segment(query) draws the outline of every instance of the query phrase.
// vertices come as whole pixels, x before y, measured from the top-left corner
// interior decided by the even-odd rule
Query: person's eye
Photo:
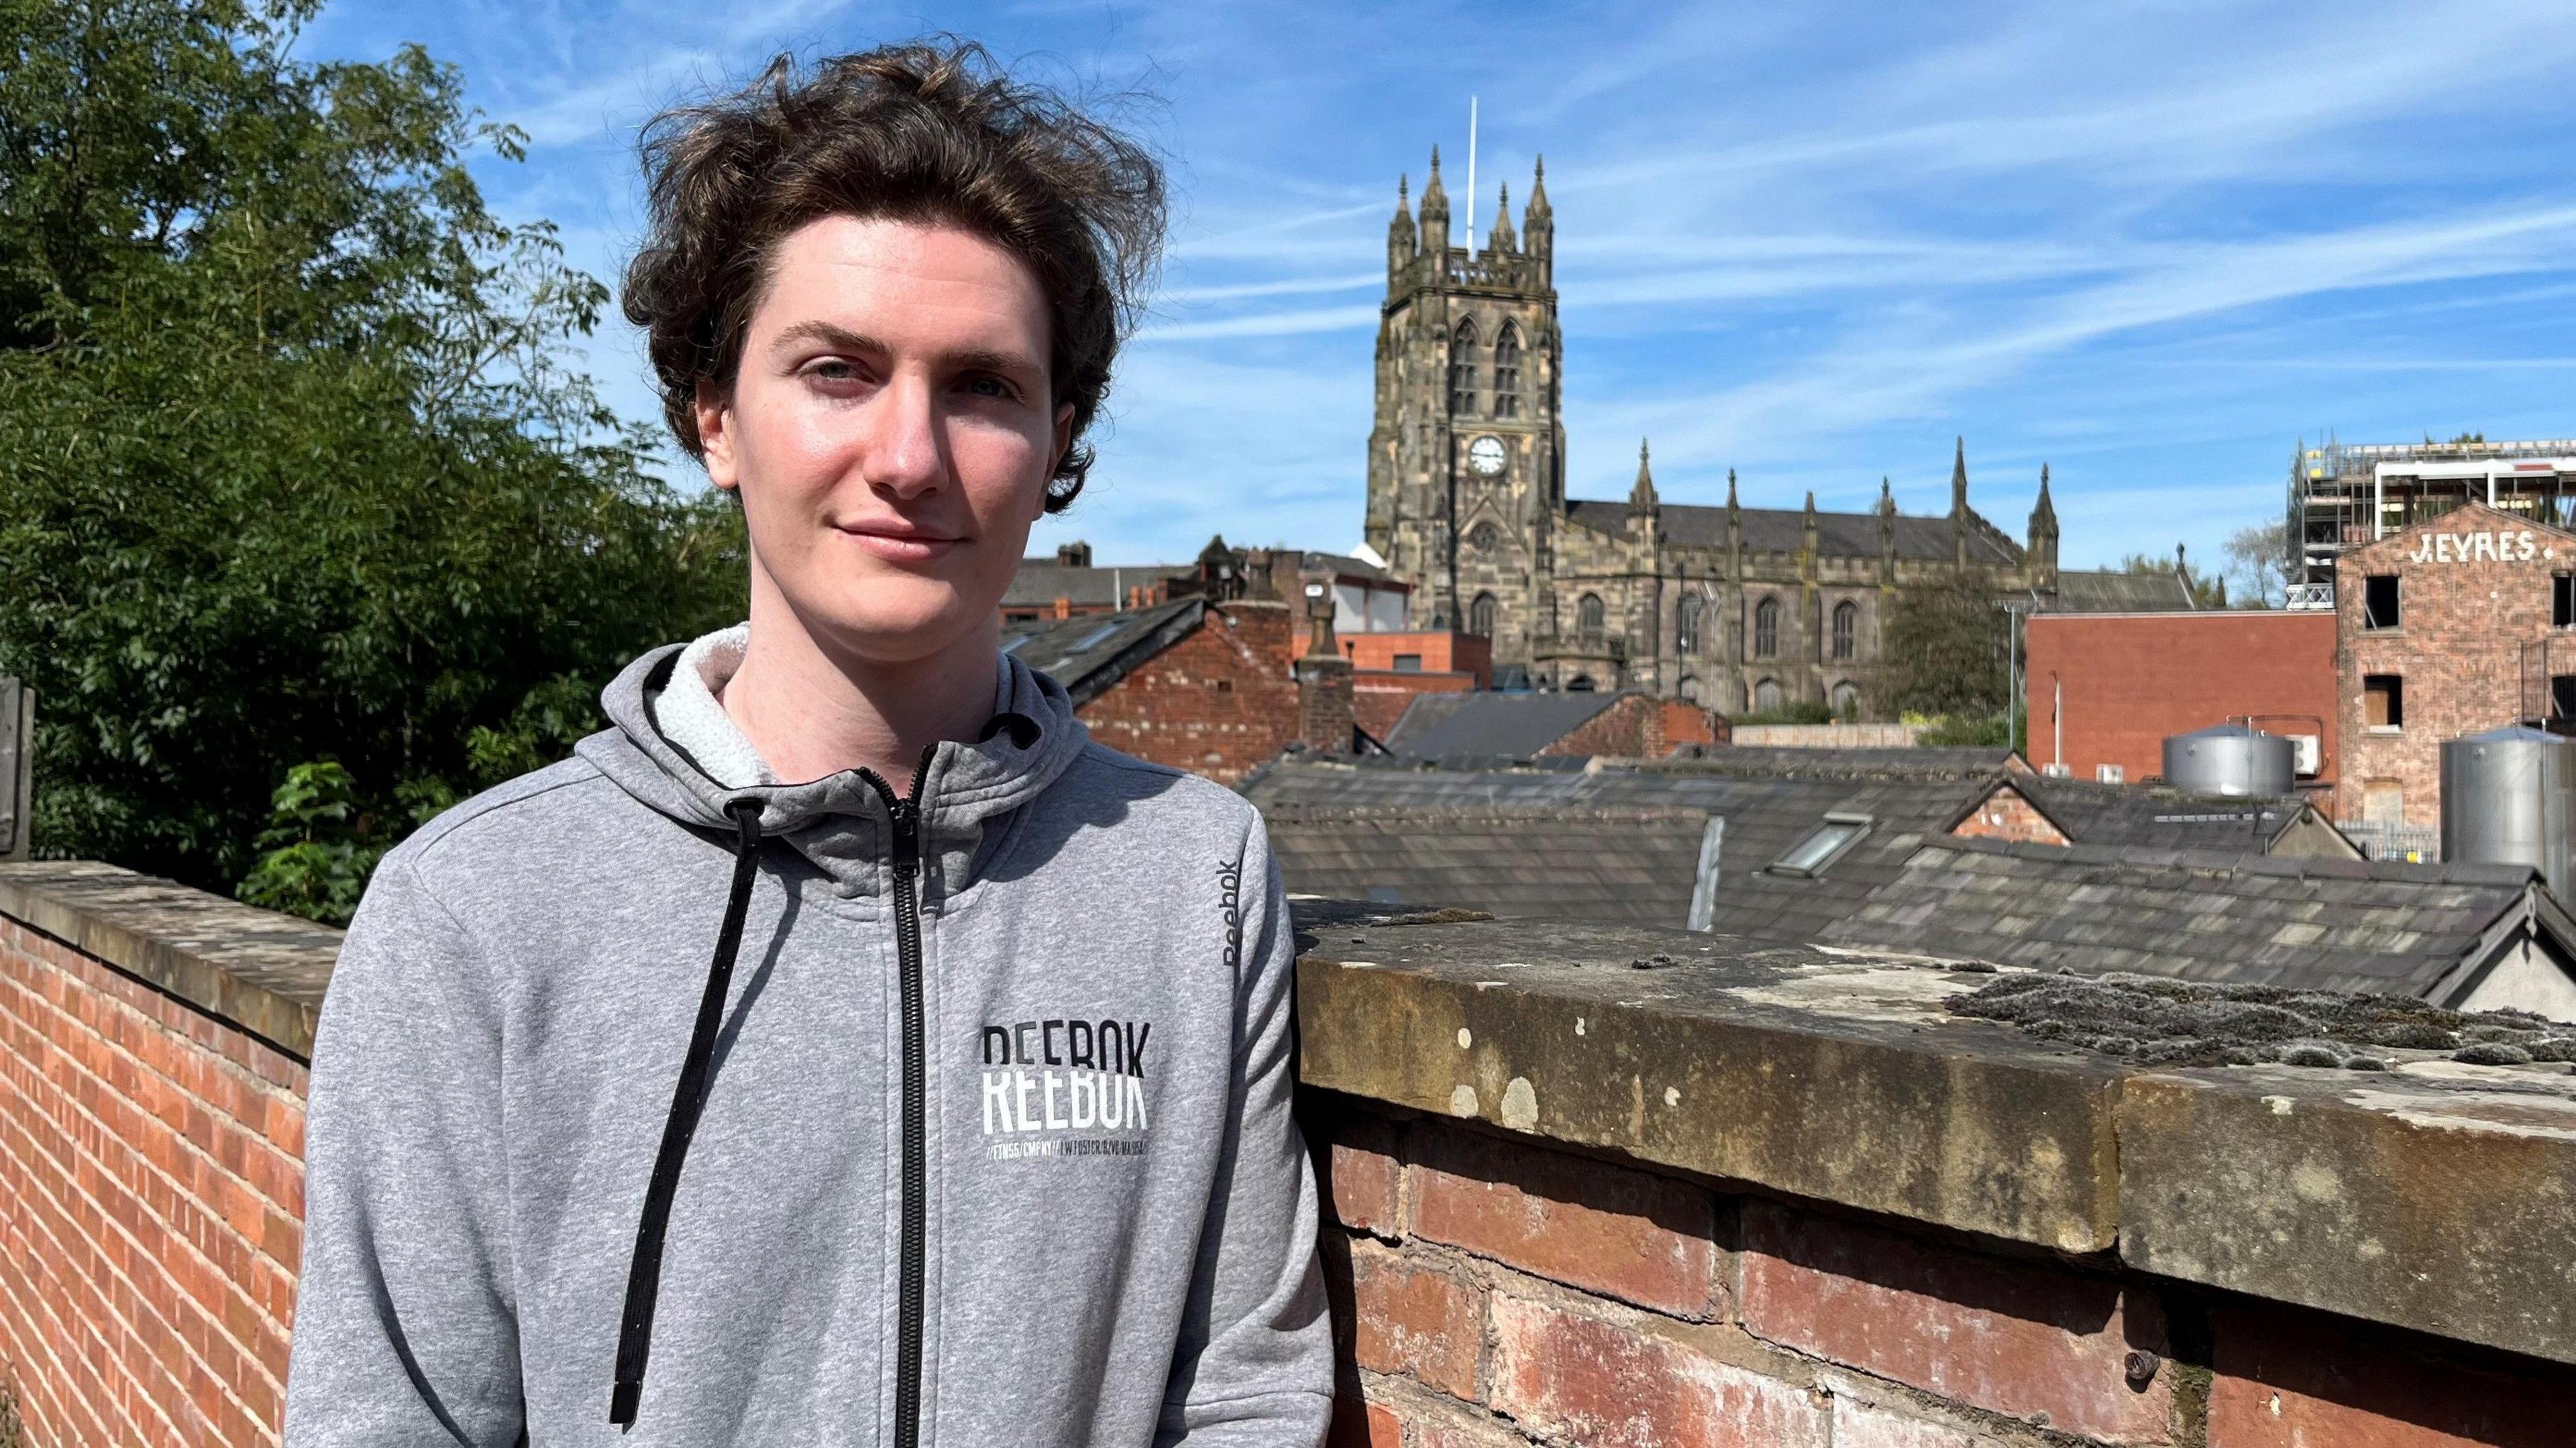
[[[968,378],[967,387],[975,396],[1008,400],[1016,397],[1016,391],[1006,379],[986,374]]]
[[[836,385],[863,381],[860,371],[847,359],[828,357],[810,362],[803,370],[804,376],[813,381]]]

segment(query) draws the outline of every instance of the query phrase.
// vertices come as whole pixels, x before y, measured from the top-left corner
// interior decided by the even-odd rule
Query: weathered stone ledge
[[[1301,1075],[1309,1084],[1418,1111],[1454,1115],[1689,1172],[2545,1358],[2576,1364],[2576,1077],[2568,1066],[2484,1067],[2420,1058],[2380,1073],[2274,1066],[2169,1071],[2138,1067],[1944,1012],[1940,1001],[1993,979],[1890,956],[1761,946],[1701,934],[1512,922],[1396,923],[1366,907],[1301,904]]]
[[[302,1061],[310,1058],[315,1020],[341,940],[341,931],[116,867],[92,862],[51,861],[0,865],[0,914],[71,944],[91,956]]]
[[[1403,1109],[1477,1119],[1512,1132],[1757,1188],[2557,1361],[2576,1364],[2576,1075],[2567,1066],[2489,1067],[2418,1058],[2372,1073],[2273,1066],[2180,1070],[2140,1068],[1943,1011],[1943,999],[1993,979],[1897,958],[1811,948],[1760,948],[1705,934],[1475,919],[1299,901],[1302,1078],[1310,1084]],[[0,914],[67,942],[121,972],[299,1058],[306,1057],[340,932],[101,864],[42,862],[0,866]]]

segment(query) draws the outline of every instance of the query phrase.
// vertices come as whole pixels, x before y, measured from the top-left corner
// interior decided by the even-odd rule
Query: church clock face
[[[1476,437],[1469,446],[1467,457],[1470,469],[1479,476],[1489,478],[1498,476],[1504,471],[1506,460],[1505,448],[1500,439],[1491,435]]]

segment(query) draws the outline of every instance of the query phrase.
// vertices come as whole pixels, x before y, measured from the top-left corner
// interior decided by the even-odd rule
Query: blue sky
[[[1506,180],[1518,201],[1541,151],[1557,223],[1572,493],[1624,497],[1645,434],[1667,502],[1720,502],[1732,466],[1749,505],[1865,508],[1887,475],[1905,512],[1944,510],[1952,436],[1966,436],[1975,504],[2018,535],[2047,461],[2071,567],[2187,544],[2207,560],[2237,527],[2278,518],[2293,441],[2331,429],[2348,441],[2575,435],[2576,95],[2560,82],[2576,52],[2563,4],[1683,5],[1048,3],[924,7],[816,0],[677,5],[458,0],[441,6],[337,4],[308,33],[301,52],[375,58],[410,40],[463,67],[474,104],[530,133],[529,160],[478,167],[503,215],[557,221],[578,265],[612,279],[638,228],[634,129],[661,105],[744,79],[779,50],[825,55],[943,28],[978,38],[1026,73],[1105,97],[1170,157],[1177,201],[1172,248],[1150,321],[1123,356],[1091,493],[1032,543],[1089,538],[1103,563],[1187,559],[1208,538],[1341,549],[1358,538],[1384,232],[1399,172],[1419,186],[1435,141],[1462,225],[1468,97],[1481,96],[1478,232]],[[621,412],[653,415],[633,337],[616,323],[591,342],[589,367]]]

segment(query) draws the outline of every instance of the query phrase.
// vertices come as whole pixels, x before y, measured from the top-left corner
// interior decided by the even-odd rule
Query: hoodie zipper
[[[919,1448],[925,1301],[927,1136],[925,990],[918,883],[921,867],[921,797],[936,745],[924,749],[914,775],[909,797],[897,797],[882,778],[864,769],[861,774],[887,799],[891,827],[891,888],[897,936],[901,1067],[901,1115],[897,1351],[894,1448]]]

